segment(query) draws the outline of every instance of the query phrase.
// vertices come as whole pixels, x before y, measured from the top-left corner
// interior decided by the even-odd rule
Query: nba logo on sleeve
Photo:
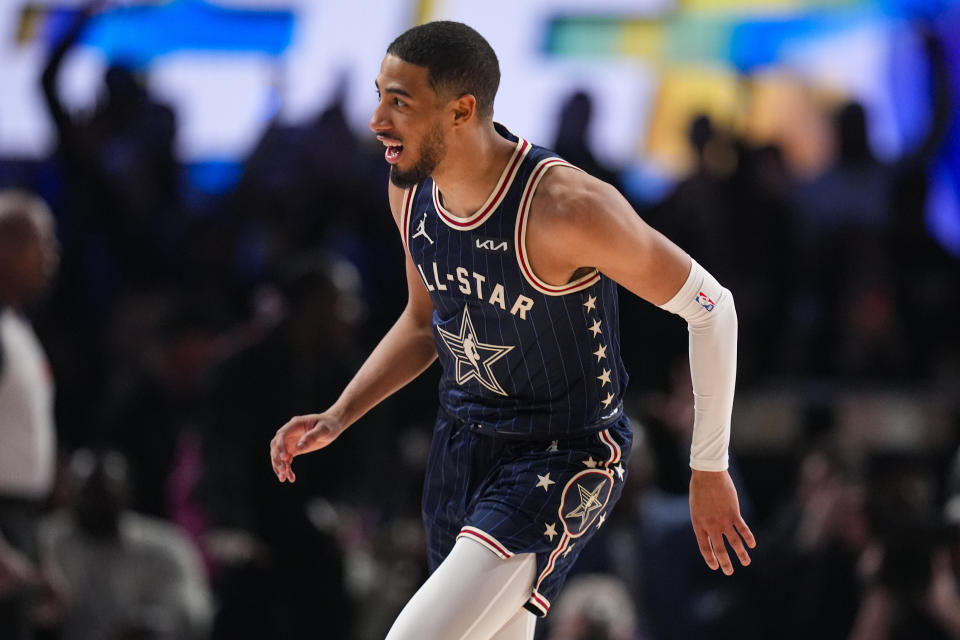
[[[695,299],[700,305],[704,307],[706,311],[710,312],[715,308],[715,304],[713,300],[703,292],[701,290],[698,295]]]

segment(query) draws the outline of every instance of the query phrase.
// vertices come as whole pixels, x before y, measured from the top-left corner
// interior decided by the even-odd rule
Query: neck
[[[452,214],[462,217],[469,217],[483,205],[496,185],[515,148],[516,144],[499,135],[491,122],[468,131],[455,130],[447,145],[447,152],[443,162],[437,167],[432,176],[442,196],[444,207]]]

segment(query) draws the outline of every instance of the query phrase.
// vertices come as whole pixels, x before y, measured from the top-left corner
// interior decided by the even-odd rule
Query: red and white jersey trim
[[[549,612],[550,606],[550,602],[535,589],[534,589],[528,602],[531,605],[541,612],[541,616],[545,616]]]
[[[463,538],[468,538],[476,541],[483,545],[502,559],[508,559],[516,555],[511,552],[502,544],[492,536],[481,530],[475,527],[465,526],[461,530],[456,539]]]
[[[484,204],[478,211],[466,218],[455,216],[444,208],[440,200],[440,194],[435,181],[433,185],[433,198],[435,207],[441,219],[451,228],[462,231],[472,230],[483,224],[498,208],[506,196],[523,160],[532,148],[531,144],[525,140],[518,137],[516,148],[501,175],[497,184]]]
[[[409,242],[410,238],[409,233],[410,222],[412,217],[412,209],[417,186],[405,190],[402,203],[401,218],[401,227],[402,238],[405,249],[409,252]]]
[[[606,463],[607,466],[615,464],[620,461],[622,452],[619,446],[609,432],[609,428],[604,430],[599,433],[600,438],[607,446],[611,452],[611,457]]]
[[[555,568],[557,559],[568,547],[571,540],[569,533],[565,532],[560,539],[557,545],[548,558],[547,563],[537,580],[533,593],[538,594],[537,590],[547,576],[551,574]],[[541,600],[546,603],[546,608],[549,609],[549,602],[541,596]],[[531,602],[537,604],[532,597]]]
[[[522,274],[529,284],[542,294],[553,296],[560,296],[584,290],[596,283],[601,277],[599,271],[595,269],[574,281],[561,285],[552,285],[541,280],[534,272],[528,258],[525,242],[528,221],[534,193],[539,183],[550,168],[559,165],[579,169],[561,158],[551,157],[540,161],[534,169],[524,189],[516,223],[515,237],[517,257]]]

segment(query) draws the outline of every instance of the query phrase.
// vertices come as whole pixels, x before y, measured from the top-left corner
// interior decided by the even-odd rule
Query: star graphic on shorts
[[[595,310],[596,296],[590,295],[586,302],[583,306],[589,311]]]
[[[539,480],[535,487],[542,487],[547,493],[549,485],[555,484],[555,481],[551,480],[549,472],[545,475],[539,475],[537,476]]]
[[[597,461],[595,461],[591,456],[586,460],[582,461],[584,465],[588,467],[589,468],[595,468],[597,465]]]
[[[604,408],[608,407],[613,400],[614,399],[614,395],[612,393],[608,393],[608,395],[605,399],[601,400],[602,404],[603,404]]]
[[[606,357],[605,353],[606,347],[606,346],[601,344],[599,348],[596,352],[592,353],[597,356],[599,364],[600,360]]]
[[[575,543],[572,543],[566,548],[562,554],[563,557],[566,558],[575,546]]]
[[[603,369],[603,371],[601,375],[596,378],[601,381],[603,386],[610,384],[611,380],[610,381],[611,370],[607,369]]]
[[[552,542],[553,538],[557,535],[556,527],[555,523],[551,523],[546,525],[546,529],[544,535]]]
[[[484,387],[500,395],[508,395],[494,376],[491,365],[512,350],[513,346],[486,344],[478,341],[467,307],[465,305],[458,336],[437,326],[438,332],[449,350],[456,360],[456,382],[461,385],[474,378]]]
[[[597,530],[598,529],[602,526],[605,521],[606,514],[601,514],[598,520],[597,526]]]
[[[600,327],[601,327],[601,320],[596,320],[592,326],[588,329],[593,333],[593,337],[595,337],[602,332]]]
[[[552,441],[551,441],[550,445],[546,451],[549,452],[558,452],[558,440],[554,440]]]
[[[625,471],[621,464],[618,464],[614,469],[618,475],[618,477],[621,481],[623,479],[624,473]]]
[[[583,485],[578,483],[577,486],[580,496],[580,505],[563,517],[569,518],[580,517],[581,521],[580,526],[581,530],[585,527],[593,512],[604,507],[599,498],[600,493],[604,487],[604,482],[600,482],[593,491],[589,491],[583,487]]]

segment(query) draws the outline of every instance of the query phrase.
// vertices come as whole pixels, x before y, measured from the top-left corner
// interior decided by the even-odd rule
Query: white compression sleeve
[[[689,338],[689,355],[695,406],[694,430],[691,449],[690,467],[698,470],[719,471],[727,469],[731,419],[736,373],[738,323],[732,294],[695,261],[691,259],[691,271],[685,283],[673,298],[660,307],[683,318],[688,322]]]
[[[463,538],[457,540],[451,552],[402,610],[385,640],[533,640],[536,616],[522,606],[531,595],[536,570],[535,554],[520,554],[507,559],[501,559],[474,540]]]

